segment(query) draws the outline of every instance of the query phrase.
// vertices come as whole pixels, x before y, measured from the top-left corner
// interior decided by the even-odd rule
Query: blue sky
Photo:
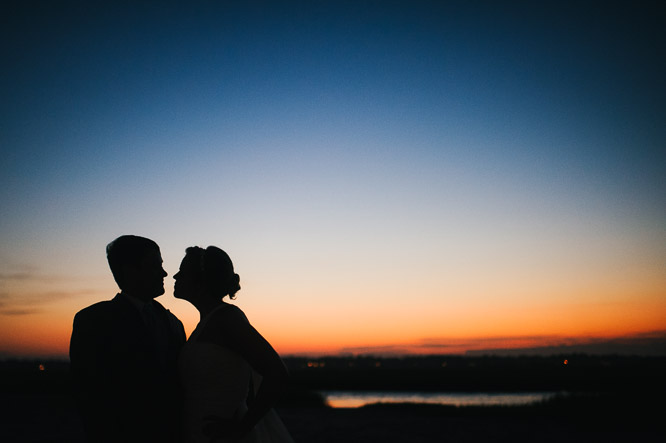
[[[61,311],[80,309],[114,288],[102,253],[107,242],[124,233],[142,234],[160,242],[169,274],[174,274],[186,246],[216,244],[228,250],[249,278],[247,308],[272,331],[280,328],[264,311],[283,308],[286,321],[326,324],[326,302],[311,301],[338,290],[340,306],[371,314],[374,305],[387,304],[386,317],[400,311],[405,298],[435,311],[471,299],[462,312],[474,312],[473,305],[504,297],[510,307],[534,298],[557,304],[587,294],[592,305],[605,297],[652,306],[665,293],[663,266],[666,262],[665,103],[666,60],[663,12],[646,2],[563,2],[416,2],[166,2],[117,2],[94,6],[73,2],[38,2],[32,7],[15,2],[6,7],[2,27],[1,120],[0,219],[3,306],[16,306],[45,292],[36,282],[46,274],[74,294]],[[192,317],[191,310],[166,294],[162,301],[182,317]],[[463,329],[437,332],[435,320],[424,334],[461,335]],[[547,333],[582,334],[581,325]],[[17,272],[30,272],[36,281],[10,279]],[[262,298],[265,291],[274,291],[287,301],[277,306],[276,297]],[[292,318],[285,313],[302,310],[309,314]],[[500,320],[491,333],[497,335],[505,328]],[[418,323],[419,310],[405,325]]]

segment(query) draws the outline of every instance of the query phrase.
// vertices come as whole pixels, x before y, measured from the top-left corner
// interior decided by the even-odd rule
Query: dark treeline
[[[612,355],[598,356],[580,354],[565,356],[484,356],[474,357],[451,355],[395,357],[374,357],[370,356],[309,358],[305,357],[285,357],[284,361],[290,372],[290,386],[294,392],[325,390],[396,390],[489,392],[536,391],[603,392],[613,391],[646,390],[654,394],[666,394],[666,357],[617,356]],[[69,363],[65,360],[24,360],[0,360],[0,391],[5,392],[57,393],[67,391],[69,382]]]
[[[285,358],[285,362],[290,369],[292,386],[304,389],[335,390],[401,390],[490,392],[495,391],[555,391],[596,392],[643,389],[665,391],[666,357],[613,356],[580,355],[538,356],[481,356],[477,357],[440,355],[434,356],[385,358],[364,356],[359,357]]]
[[[70,392],[69,361],[58,359],[11,359],[7,360],[0,360],[0,394],[65,394]]]

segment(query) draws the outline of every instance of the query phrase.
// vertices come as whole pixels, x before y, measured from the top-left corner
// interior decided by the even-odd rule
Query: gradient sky
[[[188,335],[198,320],[196,309],[172,296],[174,275],[188,245],[218,245],[230,254],[242,281],[236,302],[281,354],[380,351],[455,352],[482,347],[557,345],[607,337],[664,332],[666,320],[666,17],[656,2],[521,2],[188,2],[28,2],[3,2],[0,27],[3,67],[0,73],[0,356],[66,355],[73,315],[88,304],[113,297],[117,290],[106,262],[105,245],[122,233],[146,236],[159,242],[167,271],[166,294],[157,299],[184,321]]]

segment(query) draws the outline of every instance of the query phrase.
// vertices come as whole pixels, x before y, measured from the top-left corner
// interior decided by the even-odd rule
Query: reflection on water
[[[374,403],[421,403],[460,406],[510,406],[531,404],[550,399],[558,393],[554,392],[505,393],[434,393],[412,392],[374,392],[352,391],[325,391],[321,393],[324,397],[328,405],[334,408],[355,408]]]

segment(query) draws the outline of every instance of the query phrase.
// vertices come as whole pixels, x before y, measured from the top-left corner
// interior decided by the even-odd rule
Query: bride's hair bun
[[[234,273],[231,277],[229,283],[229,295],[231,299],[235,299],[235,294],[241,289],[240,284],[240,278],[238,274]]]
[[[207,280],[211,288],[222,291],[225,295],[229,295],[231,299],[235,299],[235,295],[240,289],[240,276],[234,272],[233,264],[227,253],[221,249],[214,246],[210,246],[204,250],[202,258],[202,267]]]

